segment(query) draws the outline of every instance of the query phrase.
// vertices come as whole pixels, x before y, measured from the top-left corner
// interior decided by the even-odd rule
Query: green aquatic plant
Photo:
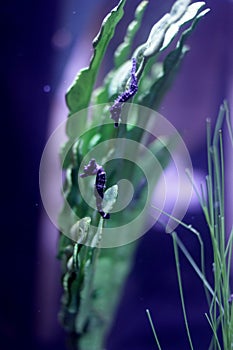
[[[212,339],[210,343],[209,350],[228,350],[233,348],[233,292],[230,285],[233,271],[232,267],[233,227],[232,217],[228,218],[230,222],[229,228],[229,233],[226,227],[225,176],[225,159],[226,151],[224,148],[223,135],[223,131],[226,123],[227,128],[224,133],[228,134],[232,149],[230,151],[232,155],[233,149],[233,132],[227,103],[225,100],[220,109],[215,127],[213,133],[211,131],[211,121],[207,119],[207,147],[208,173],[206,177],[206,183],[199,186],[193,183],[194,189],[199,199],[199,202],[205,217],[211,241],[213,260],[213,287],[207,279],[205,272],[205,267],[204,244],[202,238],[202,233],[197,231],[194,227],[185,223],[166,213],[163,213],[176,221],[196,236],[200,244],[201,254],[201,266],[199,266],[181,240],[175,232],[172,233],[178,280],[182,307],[187,334],[191,350],[194,350],[188,319],[186,312],[185,301],[183,293],[182,281],[179,258],[179,250],[183,253],[203,283],[209,309],[205,315],[213,334]],[[149,310],[146,310],[158,348],[161,349],[152,320]],[[187,169],[187,175],[191,178]],[[225,140],[228,135],[224,135]]]
[[[142,185],[142,171],[135,166],[138,160],[137,155],[141,146],[147,147],[164,168],[169,162],[169,155],[165,146],[175,140],[149,140],[144,129],[138,126],[137,121],[140,117],[138,104],[153,109],[157,108],[170,85],[188,48],[185,43],[201,18],[207,13],[208,9],[203,10],[205,2],[196,2],[190,5],[190,1],[177,0],[169,12],[157,23],[153,25],[146,42],[133,51],[133,43],[136,33],[140,29],[144,12],[149,1],[142,1],[136,9],[134,20],[129,24],[123,43],[115,50],[114,66],[97,89],[95,84],[107,47],[124,13],[125,0],[121,0],[117,6],[104,18],[100,31],[93,41],[93,54],[89,66],[81,70],[66,95],[66,101],[69,111],[66,129],[68,140],[61,150],[61,163],[66,175],[63,190],[65,201],[64,206],[59,218],[60,235],[58,257],[61,261],[63,293],[59,319],[69,336],[69,344],[72,349],[99,350],[104,349],[104,341],[121,294],[122,287],[129,271],[136,243],[125,245],[116,239],[115,243],[103,247],[103,238],[107,239],[106,230],[116,228],[120,231],[122,227],[139,215],[139,211],[145,204],[146,186]],[[114,206],[117,206],[120,188],[118,184],[121,178],[130,180],[139,195],[134,195],[128,208],[114,212]],[[143,220],[131,227],[131,231],[137,236],[144,224]],[[143,170],[149,172],[152,164],[144,159]],[[144,116],[145,123],[149,123],[151,119],[147,110]],[[97,148],[101,144],[101,150],[92,155],[92,149]],[[154,174],[153,184],[157,182],[159,174]],[[177,42],[175,47],[170,44],[176,36]],[[133,114],[131,112],[131,104],[125,102],[134,102]],[[126,147],[123,139],[129,142]],[[127,153],[132,157],[127,159]],[[187,24],[184,30],[183,24]]]

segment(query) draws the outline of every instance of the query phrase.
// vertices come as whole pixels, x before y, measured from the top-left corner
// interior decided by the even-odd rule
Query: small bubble
[[[51,90],[51,86],[49,85],[44,85],[43,90],[45,93],[49,93]]]
[[[52,38],[52,44],[55,48],[59,49],[63,49],[68,47],[71,43],[72,39],[72,34],[67,28],[63,27],[63,28],[58,29],[54,34]]]
[[[74,16],[76,13],[76,11],[71,12],[73,13]]]

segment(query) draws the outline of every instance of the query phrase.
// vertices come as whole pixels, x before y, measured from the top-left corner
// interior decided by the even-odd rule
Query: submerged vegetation
[[[206,295],[209,311],[205,315],[213,334],[209,349],[226,350],[233,348],[233,296],[230,282],[233,271],[232,267],[233,227],[232,217],[229,218],[229,225],[226,224],[225,181],[225,161],[226,151],[224,146],[223,131],[227,127],[224,134],[228,134],[232,149],[231,150],[231,155],[233,151],[233,132],[227,103],[225,100],[222,106],[221,106],[213,134],[211,132],[211,121],[207,119],[207,147],[208,173],[206,177],[206,183],[199,186],[193,184],[196,193],[199,199],[200,204],[205,217],[211,241],[213,260],[213,275],[214,277],[213,288],[207,278],[205,272],[205,265],[204,244],[202,238],[202,232],[198,232],[195,228],[183,222],[179,221],[178,222],[197,237],[200,244],[201,256],[201,264],[200,268],[176,233],[173,231],[173,239],[178,281],[184,318],[188,337],[191,350],[195,350],[193,344],[189,325],[186,313],[179,259],[179,248],[185,256],[203,283]],[[153,331],[158,348],[161,349],[149,310],[147,310],[148,317]],[[224,136],[225,141],[227,135]],[[186,176],[190,176],[188,172]],[[229,231],[226,227],[230,227]]]
[[[143,117],[146,123],[153,123],[148,108],[157,109],[170,85],[188,49],[185,43],[199,21],[209,10],[204,8],[205,2],[176,1],[170,11],[152,26],[146,42],[133,50],[134,39],[141,26],[144,12],[149,2],[143,0],[136,9],[135,17],[129,25],[123,43],[115,50],[114,66],[104,79],[101,86],[95,89],[95,83],[108,45],[123,14],[126,0],[122,0],[104,19],[99,33],[93,41],[93,54],[89,66],[80,71],[66,96],[66,102],[69,109],[67,124],[68,141],[63,147],[61,153],[61,164],[66,174],[63,191],[65,203],[59,219],[60,236],[58,257],[61,261],[62,269],[63,296],[59,318],[69,337],[69,344],[72,349],[91,350],[100,350],[104,348],[104,342],[121,294],[121,290],[130,268],[136,243],[124,244],[116,237],[108,242],[108,235],[111,229],[120,231],[131,222],[130,231],[135,234],[129,242],[138,238],[146,219],[145,214],[140,221],[135,221],[151,194],[147,192],[142,172],[137,166],[139,150],[142,146],[149,150],[163,168],[168,164],[170,158],[166,145],[175,140],[168,139],[151,139],[139,120],[140,112],[139,104],[146,107],[146,113]],[[223,320],[229,322],[230,313],[226,315],[227,319],[217,316],[218,304],[224,307],[230,296],[228,292],[217,289],[212,291],[211,312],[208,319],[213,328]],[[229,256],[231,248],[229,243],[226,248],[223,244],[222,233],[215,239],[221,242],[221,252],[216,251],[215,264],[221,274],[215,277],[221,288],[229,276],[229,265],[220,266],[222,254]],[[220,212],[216,213],[213,206],[202,197],[202,203],[214,238],[216,233],[215,225],[222,229],[223,207],[219,207]],[[119,184],[119,179],[126,179],[132,183],[135,191],[128,207],[114,211],[122,190]],[[218,173],[215,181],[212,176],[212,163],[209,159],[210,173],[208,183],[209,196],[214,196],[213,201],[222,200],[223,192],[214,191],[213,186],[221,184],[222,175]],[[143,168],[144,173],[151,171],[151,162],[144,159]],[[223,159],[215,152],[215,163]],[[158,179],[159,174],[153,178],[153,186]],[[175,38],[177,42],[175,48],[172,44]]]

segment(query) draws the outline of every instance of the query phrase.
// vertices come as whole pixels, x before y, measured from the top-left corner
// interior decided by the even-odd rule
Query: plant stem
[[[149,321],[150,325],[152,329],[155,340],[159,350],[163,350],[162,349],[159,342],[154,326],[150,313],[149,309],[146,309],[146,311]]]
[[[178,279],[179,289],[181,300],[183,314],[186,330],[191,350],[194,350],[190,333],[188,322],[187,318],[185,305],[184,300],[183,290],[181,276],[180,269],[179,256],[177,242],[176,243],[177,236],[175,232],[174,231],[172,235],[173,239],[173,243],[175,256],[177,275]]]

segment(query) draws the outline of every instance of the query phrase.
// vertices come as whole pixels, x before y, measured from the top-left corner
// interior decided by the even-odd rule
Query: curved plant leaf
[[[116,201],[118,193],[118,187],[119,186],[115,185],[106,190],[104,194],[103,204],[103,208],[104,212],[110,212],[114,205]]]
[[[192,20],[196,17],[199,10],[205,6],[205,2],[196,2],[198,3],[194,3],[189,6],[188,7],[186,11],[180,19],[176,22],[172,24],[171,25],[166,32],[165,35],[162,47],[161,46],[160,51],[164,50],[170,43],[178,32],[181,26]]]
[[[190,0],[177,0],[171,9],[170,13],[166,13],[152,28],[145,44],[141,45],[140,49],[137,53],[139,57],[143,54],[144,58],[148,58],[154,55],[158,52],[164,50],[170,43],[178,32],[181,26],[188,22],[192,20],[196,17],[198,12],[201,8],[205,6],[205,1],[197,2],[190,5],[189,6]]]
[[[188,49],[185,45],[185,42],[188,38],[195,28],[200,19],[210,10],[206,9],[199,13],[195,18],[191,26],[182,33],[180,40],[179,40],[175,49],[167,55],[163,63],[163,73],[159,79],[155,81],[151,81],[151,86],[146,92],[142,92],[138,94],[138,98],[137,102],[141,104],[145,105],[151,108],[157,108],[168,87],[182,60],[184,56]]]
[[[127,60],[129,59],[130,55],[131,48],[132,46],[133,40],[137,32],[140,27],[144,12],[148,4],[148,1],[143,0],[138,6],[136,9],[135,14],[135,19],[129,24],[126,35],[124,39],[124,42],[119,45],[115,52],[114,59],[115,67],[118,68]]]
[[[90,238],[88,234],[91,221],[91,218],[89,217],[84,217],[78,221],[71,227],[70,232],[70,238],[71,238],[76,242],[79,244],[87,244],[87,243]]]
[[[83,109],[88,107],[93,89],[98,72],[103,58],[108,45],[115,32],[115,28],[118,23],[124,14],[123,10],[126,0],[120,0],[118,6],[113,9],[105,18],[102,24],[100,31],[96,37],[93,41],[93,47],[94,51],[89,67],[81,70],[78,75],[73,85],[68,91],[66,95],[66,102],[70,112],[70,115],[75,113]]]

